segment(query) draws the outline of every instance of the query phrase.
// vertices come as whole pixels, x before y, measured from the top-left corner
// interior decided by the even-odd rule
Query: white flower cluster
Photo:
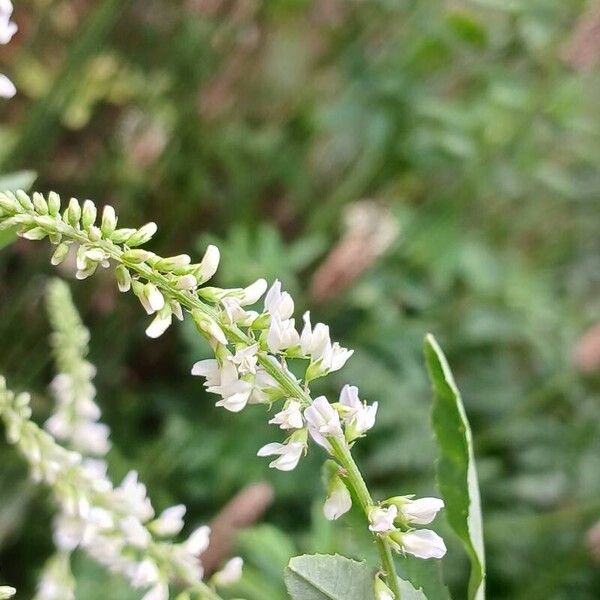
[[[380,536],[384,536],[390,541],[393,548],[397,551],[411,554],[421,559],[442,558],[446,552],[446,547],[442,538],[432,530],[426,529],[414,529],[412,525],[422,525],[431,523],[437,514],[444,506],[444,502],[440,499],[431,497],[415,499],[411,496],[397,496],[384,501],[381,505],[372,507],[369,512],[369,529]]]
[[[208,546],[210,529],[205,526],[199,527],[182,543],[174,543],[165,539],[178,534],[183,526],[184,506],[176,506],[166,510],[156,518],[151,502],[135,471],[130,471],[116,488],[106,475],[106,462],[96,459],[86,459],[76,452],[64,448],[56,443],[54,439],[31,421],[30,396],[25,393],[15,395],[6,388],[4,379],[0,377],[0,412],[5,423],[9,442],[16,444],[29,463],[33,478],[50,486],[61,511],[55,526],[54,542],[60,551],[68,553],[79,547],[111,571],[123,575],[135,588],[149,588],[144,600],[169,600],[169,582],[178,581],[191,588],[202,582],[202,570],[198,557]]]
[[[266,281],[259,280],[244,290],[220,290],[213,288],[199,290],[200,295],[216,299],[224,306],[223,312],[227,317],[233,311],[235,323],[247,325],[251,343],[238,343],[230,350],[226,336],[211,336],[216,358],[199,361],[193,366],[192,374],[204,377],[207,390],[221,397],[215,405],[237,413],[250,404],[271,404],[280,400],[284,406],[268,421],[289,434],[284,443],[275,442],[266,445],[258,451],[258,456],[276,456],[269,466],[285,471],[294,470],[307,447],[308,435],[327,450],[331,452],[330,438],[337,438],[348,445],[366,433],[375,423],[377,404],[368,405],[359,399],[357,387],[347,385],[342,389],[338,403],[332,405],[323,395],[310,402],[306,395],[299,397],[291,396],[269,373],[269,364],[275,369],[283,369],[289,377],[296,381],[286,365],[286,358],[308,360],[303,380],[306,385],[312,380],[342,368],[353,352],[331,341],[329,328],[320,322],[313,328],[308,311],[304,316],[304,326],[301,332],[295,330],[294,303],[289,293],[282,290],[280,281],[276,281],[265,295],[263,312],[247,311],[242,307],[255,303],[266,290]],[[257,362],[262,355],[268,363],[266,367]],[[235,302],[235,311],[230,310],[230,301]]]
[[[13,10],[13,6],[11,0],[0,0],[0,44],[4,45],[8,44],[18,29],[16,24],[11,21]],[[11,80],[5,75],[0,73],[0,97],[9,98],[13,97],[16,93],[17,90]]]
[[[101,415],[100,409],[94,401],[96,390],[92,380],[97,369],[85,358],[88,352],[89,332],[82,323],[78,313],[73,304],[68,286],[63,280],[56,279],[49,284],[47,294],[48,315],[53,329],[51,340],[57,365],[57,373],[50,386],[55,399],[55,409],[52,415],[45,423],[46,430],[68,447],[84,455],[103,456],[110,450],[109,429],[105,424],[98,422]]]

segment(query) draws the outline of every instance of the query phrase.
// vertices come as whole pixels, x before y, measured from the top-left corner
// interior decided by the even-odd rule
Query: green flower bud
[[[26,210],[32,211],[34,210],[34,206],[29,197],[23,190],[17,190],[16,197],[20,205]]]
[[[56,216],[60,211],[61,203],[59,195],[55,192],[50,192],[47,199],[48,207],[49,214],[52,216]]]
[[[127,245],[131,247],[134,247],[142,245],[146,243],[151,239],[158,229],[156,224],[154,222],[150,222],[143,226],[130,236],[126,241]]]
[[[83,206],[82,212],[81,223],[82,227],[87,230],[94,224],[97,216],[97,210],[95,204],[90,200],[85,200]]]
[[[36,212],[41,215],[44,215],[48,214],[48,205],[41,193],[35,192],[32,197],[33,203],[35,207]]]
[[[65,220],[73,227],[78,227],[81,217],[81,207],[77,199],[71,197],[65,216]]]

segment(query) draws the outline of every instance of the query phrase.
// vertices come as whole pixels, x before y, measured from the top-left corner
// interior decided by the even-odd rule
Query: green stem
[[[328,438],[333,450],[333,454],[340,464],[346,470],[346,477],[359,502],[362,509],[368,519],[369,510],[374,505],[373,500],[360,471],[345,441],[335,438]],[[377,534],[373,534],[375,540],[377,545],[383,570],[385,575],[387,584],[394,594],[396,600],[400,600],[401,594],[391,548],[388,541],[383,537]]]

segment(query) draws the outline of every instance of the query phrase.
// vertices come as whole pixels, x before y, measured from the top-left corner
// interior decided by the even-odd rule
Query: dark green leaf
[[[285,571],[284,578],[288,592],[293,600],[374,600],[374,572],[364,563],[360,563],[338,555],[302,555],[291,559]]]
[[[439,459],[437,463],[437,476],[439,488],[446,505],[446,518],[463,543],[471,561],[471,573],[468,598],[472,600],[482,600],[485,595],[485,568],[480,499],[470,428],[458,389],[447,361],[434,337],[430,333],[425,340],[425,356],[433,387],[434,393],[432,420],[438,447]]]

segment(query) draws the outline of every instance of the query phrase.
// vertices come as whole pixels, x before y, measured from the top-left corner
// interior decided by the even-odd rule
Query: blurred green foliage
[[[588,3],[578,0],[369,0],[258,0],[115,1],[24,0],[17,5],[18,38],[3,51],[20,95],[1,109],[0,172],[28,169],[38,172],[37,188],[114,204],[124,222],[158,221],[157,251],[167,254],[190,250],[198,256],[208,242],[218,242],[223,256],[219,285],[244,284],[259,276],[280,277],[297,298],[297,313],[309,307],[315,319],[330,323],[336,338],[357,351],[347,367],[319,389],[333,397],[343,382],[357,383],[366,399],[380,401],[379,427],[356,450],[371,486],[378,494],[433,492],[433,447],[428,419],[430,396],[421,349],[423,334],[432,330],[442,342],[458,380],[473,428],[482,490],[490,598],[518,600],[590,600],[600,597],[600,570],[586,546],[586,533],[600,518],[600,380],[597,372],[581,373],[572,358],[579,338],[600,316],[600,205],[600,117],[597,107],[599,70],[580,66],[575,41]],[[302,551],[371,555],[369,538],[320,516],[319,468],[323,457],[316,448],[292,474],[272,473],[254,452],[277,435],[258,408],[234,416],[215,409],[198,381],[188,376],[190,364],[209,353],[191,327],[174,328],[157,343],[144,338],[145,319],[133,298],[119,298],[112,281],[99,275],[73,288],[92,335],[92,359],[99,367],[99,402],[113,431],[112,472],[117,480],[129,467],[139,468],[158,509],[176,501],[188,504],[190,523],[209,520],[232,495],[250,481],[268,480],[277,494],[264,525],[243,534],[239,543],[249,567],[238,592],[251,600],[283,598],[281,570],[291,554]],[[51,369],[42,305],[48,254],[21,241],[0,253],[0,369],[14,388],[31,388],[40,422],[51,410],[46,389]],[[4,580],[30,595],[40,565],[51,550],[49,527],[52,510],[43,491],[29,485],[13,451],[0,450],[0,563]],[[347,207],[364,198],[390,208],[382,215],[399,226],[400,236],[385,255],[322,302],[314,291],[314,272],[332,266],[326,258],[347,234],[342,223]],[[112,598],[131,598],[132,594],[81,556],[79,599],[100,600],[109,584]],[[459,598],[464,596],[467,565],[455,541],[443,565]]]

